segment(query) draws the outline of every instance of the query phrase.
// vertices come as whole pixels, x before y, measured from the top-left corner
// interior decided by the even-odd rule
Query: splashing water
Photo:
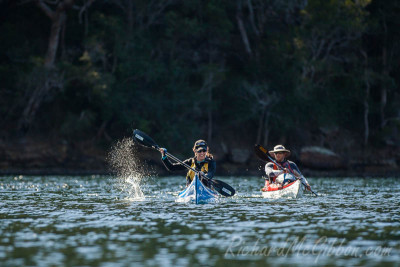
[[[117,173],[118,181],[117,186],[123,191],[127,193],[129,199],[141,200],[145,198],[145,196],[141,188],[144,178],[150,175],[149,171],[145,169],[145,165],[143,161],[139,159],[137,151],[137,147],[133,140],[129,138],[125,138],[115,144],[109,155],[109,161],[113,169]]]

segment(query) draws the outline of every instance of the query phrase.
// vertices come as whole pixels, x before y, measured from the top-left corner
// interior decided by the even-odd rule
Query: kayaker
[[[183,162],[190,166],[201,173],[200,178],[204,184],[204,185],[208,186],[207,180],[202,178],[203,174],[206,178],[213,179],[216,169],[216,163],[209,151],[209,148],[206,141],[202,140],[197,140],[193,147],[194,157],[184,160]],[[186,170],[186,167],[185,167],[179,163],[172,163],[165,154],[168,151],[164,148],[160,148],[159,150],[162,156],[162,160],[165,166],[169,171],[173,171]],[[188,186],[192,181],[195,175],[195,171],[189,170],[186,176],[186,186]]]
[[[307,189],[310,190],[310,187],[307,181],[301,173],[299,169],[295,163],[286,159],[291,155],[291,151],[287,149],[282,145],[276,145],[273,151],[269,151],[269,154],[274,158],[276,162],[279,166],[272,162],[268,162],[265,166],[265,172],[269,181],[265,181],[267,186],[267,182],[272,183],[277,183],[283,186],[284,184],[289,183],[295,181],[294,177],[285,178],[279,175],[283,173],[290,173],[299,178],[307,185]]]

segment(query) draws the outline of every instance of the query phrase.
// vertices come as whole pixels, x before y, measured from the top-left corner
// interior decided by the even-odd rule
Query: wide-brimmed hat
[[[275,146],[273,151],[269,151],[269,154],[272,156],[274,156],[274,153],[279,152],[284,152],[286,153],[285,157],[291,156],[289,155],[291,154],[290,150],[288,150],[282,145],[277,145]]]

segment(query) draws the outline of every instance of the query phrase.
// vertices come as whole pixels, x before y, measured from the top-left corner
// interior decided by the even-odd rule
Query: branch
[[[85,4],[81,7],[79,7],[80,11],[79,12],[79,20],[81,24],[82,22],[82,16],[83,14],[90,6],[95,0],[90,0],[86,2],[85,0]]]
[[[71,8],[73,5],[75,1],[76,0],[64,0],[63,2],[58,5],[57,10],[59,11],[63,11],[67,9],[67,8]]]
[[[246,51],[251,57],[252,53],[252,52],[248,38],[247,33],[245,29],[244,24],[242,18],[242,10],[240,0],[238,0],[236,17],[238,24],[239,29],[242,39],[243,42],[245,46]]]
[[[65,0],[61,2],[59,0],[51,1],[35,0],[39,8],[52,20],[56,20],[57,18],[57,13],[65,10],[73,6],[75,0]],[[57,11],[52,10],[47,3],[55,5],[57,5],[56,10]]]
[[[125,10],[125,7],[120,0],[115,0],[113,1],[114,3],[115,4],[120,8],[123,10]]]
[[[167,7],[172,4],[173,0],[163,0],[165,1],[161,1],[161,3],[154,4],[154,2],[148,5],[154,12],[149,15],[149,18],[147,23],[146,24],[146,28],[153,24],[154,22],[157,18],[165,9]],[[154,5],[155,7],[152,6]],[[159,2],[158,0],[157,2]]]
[[[258,30],[255,24],[254,13],[252,4],[251,0],[248,0],[247,2],[249,10],[250,20],[252,26],[257,36],[259,36],[260,35]]]
[[[36,2],[39,8],[43,10],[42,11],[52,20],[55,20],[56,15],[54,11],[45,3],[41,0],[37,0],[37,2]]]
[[[21,0],[16,4],[19,5],[24,5],[32,2],[36,2],[38,0]]]

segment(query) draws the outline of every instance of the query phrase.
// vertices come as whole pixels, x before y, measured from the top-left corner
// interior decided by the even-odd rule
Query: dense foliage
[[[0,2],[0,101],[1,135],[4,140],[22,136],[32,136],[69,140],[92,140],[105,145],[123,136],[128,136],[133,128],[138,128],[150,134],[161,143],[179,148],[190,146],[197,138],[205,138],[215,145],[264,143],[270,147],[279,141],[292,146],[321,145],[342,153],[356,146],[400,145],[398,130],[400,123],[399,75],[400,65],[400,2],[396,0],[211,0],[207,1],[195,0],[94,0],[22,1],[4,0]]]

